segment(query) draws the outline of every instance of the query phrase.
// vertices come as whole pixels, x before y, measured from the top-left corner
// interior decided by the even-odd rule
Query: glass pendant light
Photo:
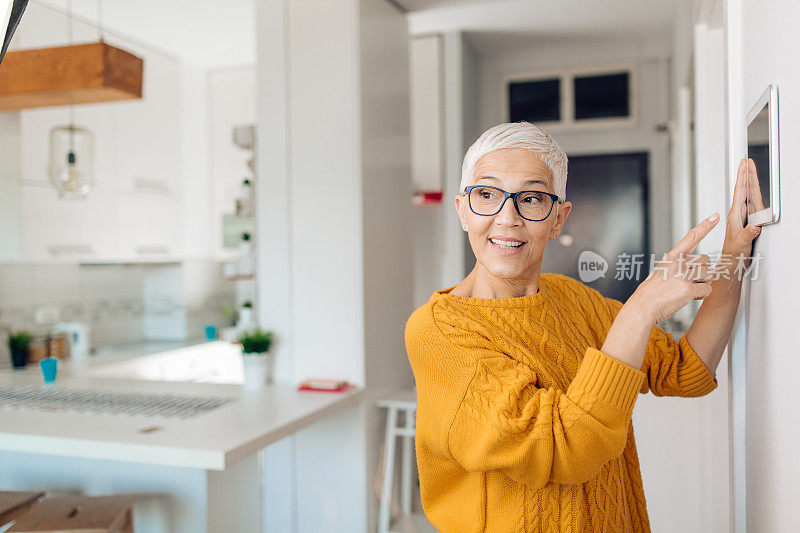
[[[70,124],[53,127],[50,131],[50,150],[49,173],[50,180],[61,198],[85,198],[94,185],[94,137],[91,131],[85,128],[75,126],[71,119]]]
[[[70,105],[69,112],[69,125],[54,126],[50,131],[49,140],[49,161],[48,172],[50,180],[61,198],[85,198],[94,185],[94,137],[91,131],[82,127],[74,126],[74,108]],[[71,1],[68,0],[68,41],[72,45],[72,22]]]

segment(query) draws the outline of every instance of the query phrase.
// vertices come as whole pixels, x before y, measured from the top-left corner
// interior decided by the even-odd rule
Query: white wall
[[[445,286],[442,282],[442,265],[443,237],[442,222],[445,212],[449,213],[449,209],[455,210],[451,203],[445,199],[444,203],[415,206],[412,222],[414,273],[414,304],[415,308],[424,304],[433,292]]]
[[[208,73],[210,108],[209,134],[211,147],[210,154],[210,168],[211,178],[210,203],[211,215],[215,222],[211,229],[213,255],[218,258],[235,256],[239,251],[223,248],[223,226],[221,221],[224,214],[235,214],[235,199],[241,195],[241,183],[244,178],[250,178],[253,184],[253,173],[248,166],[248,161],[254,157],[254,152],[240,148],[232,142],[233,128],[255,124],[256,118],[256,75],[254,66],[240,68],[213,70]]]
[[[481,128],[481,119],[479,110],[481,94],[480,85],[480,57],[467,38],[462,37],[463,44],[462,49],[462,116],[463,146],[462,157],[458,160],[463,162],[463,156],[469,148],[483,132],[485,128]],[[467,233],[463,232],[461,238],[464,250],[463,255],[464,270],[465,274],[469,273],[475,265],[476,261]],[[449,217],[457,216],[454,203],[452,199],[447,208],[450,212]],[[461,175],[460,167],[456,177],[451,175],[449,179],[454,180],[456,184],[460,184]]]
[[[747,344],[746,355],[746,427],[747,531],[795,531],[800,520],[800,507],[796,502],[794,486],[800,474],[800,465],[796,458],[800,436],[800,411],[795,406],[798,400],[796,378],[800,370],[800,360],[795,356],[796,304],[800,290],[796,274],[796,261],[800,260],[797,246],[800,221],[792,201],[800,196],[800,184],[795,177],[800,171],[800,153],[796,148],[800,142],[800,73],[793,52],[800,44],[796,21],[800,18],[800,4],[790,0],[766,2],[751,0],[728,0],[727,7],[743,25],[728,28],[733,39],[741,43],[742,56],[732,55],[732,63],[740,62],[740,76],[729,89],[733,98],[739,85],[742,97],[736,119],[740,120],[770,82],[778,85],[780,114],[781,218],[776,225],[764,226],[753,251],[762,255],[758,277],[750,283],[745,319]],[[731,150],[740,156],[745,152],[741,137],[731,136],[729,143]],[[739,157],[730,157],[730,164]]]
[[[412,309],[411,212],[407,27],[402,13],[386,0],[353,0],[335,3],[324,0],[276,0],[258,3],[258,129],[257,242],[261,253],[258,260],[260,324],[277,332],[277,380],[292,383],[308,377],[344,378],[368,389],[362,405],[305,430],[266,452],[268,490],[277,493],[281,485],[294,485],[293,494],[281,509],[268,502],[268,526],[299,531],[364,531],[374,529],[376,498],[372,491],[372,476],[383,434],[374,401],[376,394],[411,386],[411,373],[404,350],[403,327]]]
[[[359,0],[359,23],[361,174],[361,203],[363,240],[364,382],[371,391],[365,400],[367,508],[366,519],[367,532],[377,529],[377,498],[373,489],[381,446],[384,442],[385,410],[373,407],[372,401],[383,394],[412,387],[413,378],[404,345],[404,326],[413,309],[412,207],[410,200],[412,196],[410,129],[410,101],[408,31],[404,16],[393,4],[384,0]]]
[[[10,261],[19,259],[20,251],[19,227],[20,223],[20,195],[21,191],[20,178],[21,165],[20,160],[20,113],[2,113],[0,117],[0,159],[3,163],[0,167],[0,228],[3,228],[3,236],[0,240],[0,261]]]

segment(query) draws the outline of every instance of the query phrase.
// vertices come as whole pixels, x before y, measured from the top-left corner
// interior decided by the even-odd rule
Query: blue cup
[[[207,324],[209,325],[206,325],[204,330],[207,341],[211,341],[216,339],[217,337],[217,329],[216,325],[212,324]]]
[[[44,381],[45,384],[51,384],[55,382],[57,373],[58,363],[58,359],[53,357],[48,357],[40,361],[40,365],[42,370]]]

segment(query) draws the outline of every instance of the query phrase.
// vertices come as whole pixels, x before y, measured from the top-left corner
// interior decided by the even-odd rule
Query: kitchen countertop
[[[83,361],[64,360],[56,384],[49,389],[89,389],[95,392],[131,392],[220,396],[232,399],[229,403],[186,419],[136,415],[98,414],[5,408],[0,407],[0,450],[217,470],[223,470],[239,460],[339,410],[357,404],[362,393],[358,387],[342,392],[297,391],[293,384],[271,384],[254,391],[245,390],[226,374],[217,383],[180,381],[184,376],[174,374],[155,380],[126,378],[132,363],[141,360],[149,373],[161,356],[176,355],[178,350],[142,356],[148,352],[140,346],[125,353],[119,351],[93,356]],[[42,386],[41,372],[35,367],[20,371],[0,371],[0,387],[19,385]],[[181,349],[183,356],[218,351],[221,358],[232,357],[230,344],[218,341]]]
[[[96,349],[89,357],[78,359],[66,358],[61,361],[59,371],[91,367],[142,356],[154,354],[176,349],[203,344],[208,342],[200,337],[184,340],[142,341],[106,346]],[[14,369],[7,356],[0,363],[0,372],[11,371],[17,373],[23,372],[40,373],[38,363],[30,363],[23,369]]]

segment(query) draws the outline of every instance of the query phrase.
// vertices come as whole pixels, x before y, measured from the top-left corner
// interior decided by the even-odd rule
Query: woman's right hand
[[[668,252],[663,257],[620,309],[609,330],[601,351],[637,369],[641,368],[648,340],[653,327],[659,322],[667,318],[694,299],[703,299],[711,294],[710,280],[712,272],[707,255],[690,255],[698,244],[715,226],[720,216],[716,213],[688,232],[674,248]]]
[[[713,270],[708,255],[703,254],[697,255],[691,254],[703,238],[715,227],[719,220],[719,213],[714,213],[687,233],[675,247],[664,255],[647,277],[637,288],[626,303],[637,308],[649,318],[651,327],[666,319],[693,300],[702,300],[710,295]]]

